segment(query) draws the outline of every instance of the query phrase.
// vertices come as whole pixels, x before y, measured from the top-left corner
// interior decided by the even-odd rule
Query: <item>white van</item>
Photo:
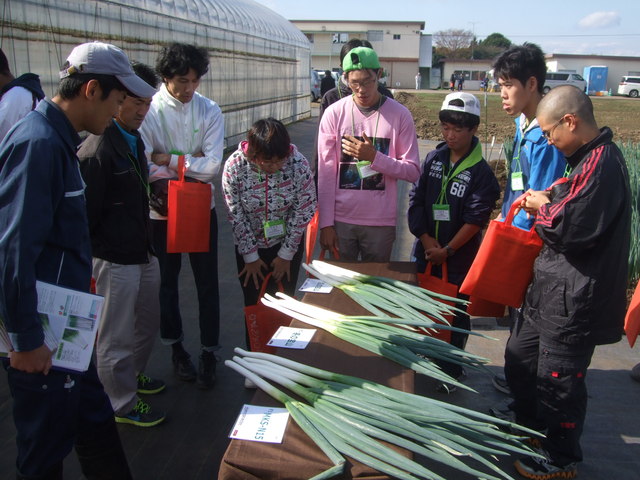
[[[623,76],[619,84],[618,89],[618,95],[627,95],[632,98],[638,98],[640,91],[640,76]]]
[[[545,82],[543,89],[544,94],[548,93],[553,88],[560,85],[573,85],[579,88],[584,92],[586,88],[586,82],[582,76],[576,73],[562,72],[547,72]]]

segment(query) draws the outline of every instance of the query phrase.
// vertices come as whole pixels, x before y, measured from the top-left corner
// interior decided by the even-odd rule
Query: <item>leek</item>
[[[245,358],[236,356],[226,364],[251,379],[259,387],[294,411],[292,417],[315,442],[321,442],[323,451],[333,453],[331,460],[338,465],[337,451],[396,478],[445,480],[434,472],[381,443],[385,442],[422,455],[429,460],[444,464],[478,478],[495,480],[512,478],[491,461],[496,456],[517,452],[535,456],[539,456],[522,442],[523,437],[506,433],[498,429],[495,424],[504,424],[530,435],[540,433],[463,408],[394,389],[360,378],[333,373],[269,354],[249,352],[236,348],[235,352]],[[297,402],[268,382],[274,382],[289,390],[304,401]],[[328,479],[337,469],[333,467],[321,474]],[[468,465],[469,461],[477,462],[477,466]],[[486,470],[501,476],[496,477]]]

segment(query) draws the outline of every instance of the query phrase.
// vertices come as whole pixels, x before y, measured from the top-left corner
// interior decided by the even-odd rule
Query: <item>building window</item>
[[[399,34],[394,34],[393,36],[393,40],[399,40],[401,39],[401,35]]]
[[[379,42],[383,41],[383,31],[381,30],[369,30],[367,33],[367,40],[370,42]]]
[[[314,35],[309,33],[307,33],[305,34],[307,38],[310,43],[314,43]]]
[[[334,33],[332,37],[332,43],[336,44],[347,43],[349,40],[349,34],[347,33]]]

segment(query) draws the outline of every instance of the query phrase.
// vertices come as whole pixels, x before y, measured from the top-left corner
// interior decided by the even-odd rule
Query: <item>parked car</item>
[[[618,95],[626,95],[633,98],[638,98],[640,91],[640,76],[623,76],[619,84],[618,89]]]
[[[579,88],[584,92],[586,88],[586,82],[582,76],[576,73],[562,72],[547,72],[545,82],[543,89],[544,94],[548,93],[553,88],[560,85],[573,85]]]
[[[319,73],[314,70],[310,70],[310,75],[311,97],[313,102],[319,101],[320,97],[320,78]]]

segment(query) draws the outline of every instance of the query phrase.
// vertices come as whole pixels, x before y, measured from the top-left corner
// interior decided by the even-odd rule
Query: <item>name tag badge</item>
[[[524,181],[522,172],[513,172],[511,178],[511,190],[515,192],[516,191],[524,191]]]
[[[286,231],[285,224],[284,220],[280,219],[281,220],[275,220],[264,222],[263,227],[266,240],[267,239],[282,237],[284,236]]]
[[[439,204],[433,204],[433,214],[434,220],[439,221],[450,221],[450,209],[449,205]]]
[[[362,179],[370,177],[375,175],[379,172],[377,172],[371,168],[371,162],[367,161],[360,161],[356,163],[360,178]]]

